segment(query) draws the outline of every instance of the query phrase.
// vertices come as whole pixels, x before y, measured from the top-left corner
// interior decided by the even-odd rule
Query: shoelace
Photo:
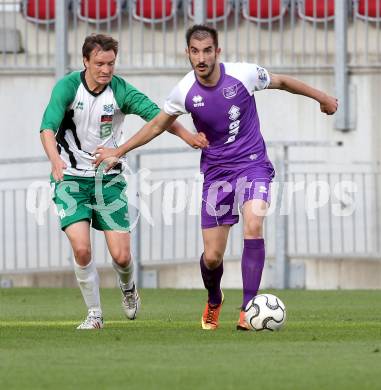
[[[135,290],[131,292],[126,292],[125,295],[125,300],[126,304],[130,309],[134,309],[136,305],[136,294]]]
[[[215,312],[216,312],[218,308],[218,304],[217,306],[213,306],[209,304],[208,305],[208,309],[206,321],[207,323],[211,323],[215,322],[214,319]]]

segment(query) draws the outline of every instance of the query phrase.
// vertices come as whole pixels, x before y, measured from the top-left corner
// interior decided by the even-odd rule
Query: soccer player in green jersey
[[[113,266],[118,275],[123,297],[122,302],[123,308],[128,319],[135,319],[140,306],[140,299],[133,278],[133,262],[131,257],[127,198],[125,194],[126,183],[122,175],[120,163],[108,172],[95,168],[93,154],[99,146],[117,149],[122,133],[124,117],[129,114],[138,115],[148,122],[160,112],[158,106],[142,93],[120,77],[114,75],[114,69],[119,43],[111,37],[99,34],[86,37],[82,50],[85,70],[70,73],[58,82],[53,89],[50,101],[43,116],[40,131],[41,140],[52,167],[51,180],[61,225],[69,240],[74,253],[74,271],[85,302],[88,309],[88,316],[77,329],[98,329],[103,327],[103,321],[99,290],[99,277],[91,254],[90,227],[103,231],[113,262]],[[180,137],[192,147],[205,147],[207,143],[205,136],[189,132],[176,121],[169,130]]]

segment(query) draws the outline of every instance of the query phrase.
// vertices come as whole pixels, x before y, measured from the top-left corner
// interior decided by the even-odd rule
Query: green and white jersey
[[[85,71],[80,72],[73,72],[66,76],[57,83],[53,89],[50,101],[45,111],[42,121],[40,131],[47,129],[53,130],[56,135],[57,147],[61,157],[67,166],[63,174],[89,177],[95,176],[95,169],[92,164],[94,160],[92,155],[98,146],[117,148],[121,138],[124,118],[126,114],[135,114],[148,121],[157,115],[160,110],[149,98],[118,76],[113,76],[112,80],[100,93],[94,93],[88,88],[85,78]],[[108,173],[120,173],[120,167],[116,166],[114,170]]]

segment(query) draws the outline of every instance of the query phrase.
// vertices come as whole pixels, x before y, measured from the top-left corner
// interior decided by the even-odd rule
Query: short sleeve
[[[259,91],[268,88],[270,81],[270,76],[268,71],[264,68],[259,65],[251,63],[225,63],[225,70],[228,75],[232,76],[243,83],[250,95],[253,95],[255,91]]]
[[[270,76],[268,70],[258,65],[254,64],[250,64],[253,68],[252,75],[250,76],[254,79],[252,81],[253,83],[253,90],[255,91],[259,91],[268,88],[268,87],[270,83]]]
[[[181,92],[179,85],[177,85],[171,92],[165,101],[163,111],[169,115],[173,116],[177,116],[188,113],[188,112],[185,107],[185,98]]]
[[[136,88],[130,84],[126,83],[122,78],[118,76],[114,76],[112,80],[111,87],[114,93],[117,102],[121,110],[125,115],[130,114],[139,115],[144,121],[149,121],[155,117],[160,111],[159,107],[153,102],[144,94]]]
[[[75,73],[65,77],[57,82],[52,91],[51,97],[49,102],[45,110],[40,128],[40,132],[45,129],[49,129],[57,132],[60,125],[64,117],[66,111],[69,105],[74,101],[76,93],[79,83],[79,75]]]

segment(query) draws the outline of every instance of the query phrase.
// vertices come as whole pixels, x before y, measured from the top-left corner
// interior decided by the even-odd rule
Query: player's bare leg
[[[265,249],[263,237],[263,223],[267,211],[268,205],[264,200],[254,199],[244,203],[242,211],[244,222],[244,246],[241,265],[243,285],[243,300],[241,308],[240,317],[237,324],[237,329],[242,330],[248,330],[249,328],[245,320],[243,309],[245,308],[250,299],[257,295],[263,271],[265,256]]]
[[[79,221],[68,226],[65,231],[73,250],[75,260],[74,263],[74,271],[83,297],[88,310],[88,314],[86,320],[76,329],[99,329],[103,327],[103,322],[99,290],[99,279],[95,264],[91,257],[90,227],[88,221]]]
[[[220,287],[220,284],[223,272],[223,257],[226,247],[230,226],[227,225],[220,226],[202,230],[204,245],[204,252],[201,257],[200,264],[201,272],[205,287],[208,291],[208,300],[203,313],[201,323],[204,330],[215,330],[218,326],[218,321],[221,308],[223,301],[223,294]]]
[[[130,244],[130,235],[128,232],[110,231],[104,231],[107,243],[113,262],[113,266],[118,275],[120,287],[123,295],[122,306],[125,313],[128,319],[133,320],[135,319],[140,307],[140,298],[134,282],[134,264],[131,257]]]

